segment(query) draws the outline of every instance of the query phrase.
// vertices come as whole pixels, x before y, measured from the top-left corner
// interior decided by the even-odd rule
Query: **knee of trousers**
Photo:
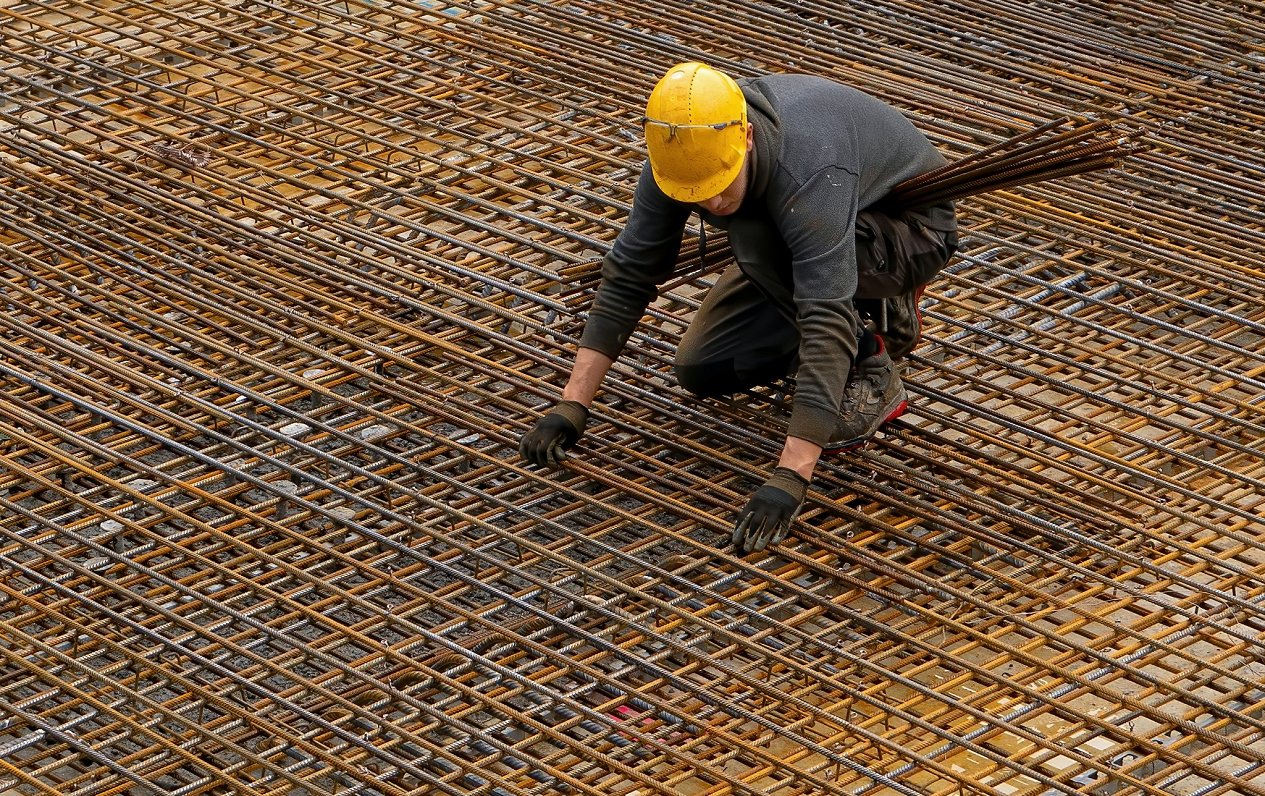
[[[680,386],[700,398],[712,398],[729,396],[753,387],[771,384],[788,375],[797,367],[798,357],[793,352],[780,356],[739,361],[731,358],[695,363],[678,359],[674,366],[674,373]]]
[[[674,364],[673,371],[679,385],[695,396],[701,398],[721,397],[738,391],[737,377],[731,364],[709,363],[695,363],[685,362],[679,359]]]

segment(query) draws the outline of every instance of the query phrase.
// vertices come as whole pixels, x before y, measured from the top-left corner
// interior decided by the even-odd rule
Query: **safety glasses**
[[[641,120],[642,125],[655,125],[668,128],[668,136],[669,140],[675,137],[677,130],[687,129],[709,129],[721,131],[729,127],[742,125],[744,120],[740,119],[711,124],[676,124],[643,116]]]

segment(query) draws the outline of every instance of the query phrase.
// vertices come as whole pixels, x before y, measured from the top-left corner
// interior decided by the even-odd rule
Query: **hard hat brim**
[[[712,154],[708,157],[697,156],[687,171],[679,166],[676,170],[687,173],[670,175],[655,166],[661,161],[660,154],[667,145],[669,138],[668,132],[647,126],[646,139],[651,170],[657,185],[671,199],[687,203],[697,203],[713,198],[730,186],[740,173],[747,153],[746,140],[746,124],[741,124],[720,131],[706,130],[704,134],[723,137],[709,149]],[[677,132],[678,137],[684,133]]]

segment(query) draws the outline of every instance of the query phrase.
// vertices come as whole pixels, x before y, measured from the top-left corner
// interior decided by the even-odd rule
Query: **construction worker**
[[[774,75],[737,81],[702,63],[674,65],[650,93],[643,122],[649,160],[640,177],[628,221],[603,261],[601,282],[561,401],[523,436],[519,452],[530,464],[557,465],[583,433],[594,394],[661,284],[673,273],[689,213],[698,212],[702,221],[727,230],[735,261],[718,277],[681,340],[673,367],[679,384],[700,397],[722,396],[793,375],[797,384],[785,444],[772,473],[739,513],[732,536],[736,548],[746,553],[782,541],[802,503],[819,456],[858,447],[907,408],[907,399],[895,363],[916,344],[920,333],[918,301],[923,286],[942,269],[957,247],[955,212],[951,203],[915,208],[883,208],[880,201],[894,185],[946,163],[934,147],[898,110],[860,91],[818,76]]]

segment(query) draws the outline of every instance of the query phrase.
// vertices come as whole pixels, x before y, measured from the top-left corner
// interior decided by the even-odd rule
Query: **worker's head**
[[[730,77],[701,63],[691,62],[675,65],[663,76],[650,94],[644,120],[646,141],[652,173],[660,189],[670,197],[679,201],[700,204],[710,211],[722,215],[736,210],[746,186],[745,166],[753,141],[752,129],[747,119],[746,102],[739,87]]]

